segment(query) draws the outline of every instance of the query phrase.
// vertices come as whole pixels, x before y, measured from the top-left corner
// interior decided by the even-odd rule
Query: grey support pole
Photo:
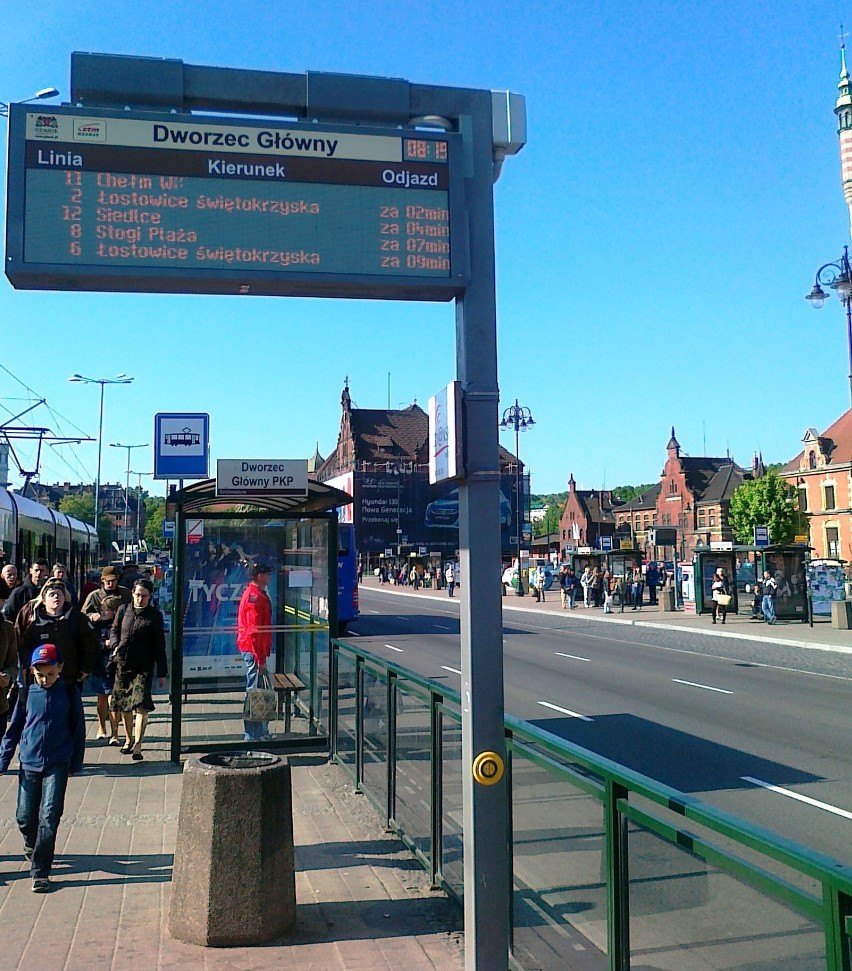
[[[460,553],[462,572],[461,628],[462,770],[464,857],[465,963],[467,971],[496,971],[508,967],[510,883],[511,879],[508,846],[507,775],[493,785],[477,782],[472,771],[476,757],[490,751],[505,764],[502,615],[502,604],[498,573],[500,561],[498,405],[493,206],[493,158],[490,92],[469,91],[469,114],[460,112],[469,168],[466,184],[471,254],[471,284],[456,305],[457,376],[463,387],[465,407],[466,478],[460,485]]]

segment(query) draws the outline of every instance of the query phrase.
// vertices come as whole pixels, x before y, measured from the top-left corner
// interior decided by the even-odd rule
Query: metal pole
[[[519,404],[516,398],[516,411],[514,419],[514,425],[516,445],[515,455],[516,459],[516,490],[517,496],[516,500],[517,538],[518,572],[518,579],[517,596],[521,597],[525,595],[523,586],[521,553],[522,547],[522,512],[523,498],[521,464],[519,454],[519,425],[517,409]]]
[[[843,302],[845,303],[847,326],[847,336],[849,359],[849,373],[850,395],[850,402],[852,402],[852,299],[847,299]]]
[[[127,554],[127,537],[129,510],[129,485],[130,463],[130,452],[131,446],[125,446],[127,450],[127,463],[126,476],[125,499],[124,524],[124,551],[123,553],[125,561]]]
[[[104,401],[105,380],[97,382],[100,384],[100,402],[99,419],[98,450],[97,467],[94,502],[94,524],[99,546],[99,498],[102,452]]]
[[[504,709],[501,593],[493,573],[500,560],[498,406],[493,190],[494,169],[491,94],[486,91],[466,91],[458,104],[459,124],[468,147],[465,187],[468,207],[470,284],[456,303],[456,371],[463,388],[466,423],[466,472],[459,486],[460,509],[459,536],[462,583],[460,614],[465,944],[466,971],[495,971],[508,966],[511,879],[509,850],[507,775],[492,777],[488,785],[474,778],[475,757],[492,752],[497,767],[505,765]]]

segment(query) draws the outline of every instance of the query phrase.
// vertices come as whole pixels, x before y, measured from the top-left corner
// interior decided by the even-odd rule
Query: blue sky
[[[563,490],[571,472],[583,488],[657,480],[672,424],[687,454],[731,454],[743,465],[760,449],[768,462],[792,458],[808,425],[823,429],[850,405],[845,318],[835,297],[816,313],[804,300],[819,265],[838,258],[849,239],[849,217],[841,192],[835,117],[839,22],[852,23],[852,4],[836,2],[646,2],[395,2],[182,3],[150,0],[146,4],[44,1],[32,7],[11,4],[5,12],[0,99],[17,101],[50,84],[68,99],[71,50],[180,58],[188,63],[300,73],[311,70],[403,77],[411,82],[511,90],[527,97],[528,145],[507,163],[495,188],[501,409],[519,398],[537,420],[520,444],[537,492]],[[21,411],[33,397],[13,376],[48,401],[30,419],[60,434],[97,434],[98,388],[67,383],[69,373],[134,375],[134,385],[107,389],[104,442],[151,443],[155,412],[210,412],[213,458],[308,457],[318,443],[324,456],[336,445],[344,374],[357,407],[386,408],[390,371],[392,407],[421,403],[455,376],[453,304],[193,296],[39,293],[14,290],[4,278],[0,286],[0,416]],[[96,444],[46,449],[41,481],[94,480]],[[127,453],[104,446],[102,481],[123,481]],[[151,453],[136,451],[132,469],[151,470]]]

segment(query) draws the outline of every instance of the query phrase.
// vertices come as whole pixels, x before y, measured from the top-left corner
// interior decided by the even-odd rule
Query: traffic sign
[[[209,474],[209,415],[205,413],[159,413],[155,415],[154,452],[154,479],[194,479],[207,478]]]
[[[188,545],[199,544],[204,538],[204,519],[186,519],[186,542]]]
[[[169,521],[164,519],[163,526],[163,534],[164,538],[174,537],[175,532],[175,521],[173,520]]]
[[[770,545],[769,528],[764,525],[756,525],[753,527],[754,545],[762,547]]]

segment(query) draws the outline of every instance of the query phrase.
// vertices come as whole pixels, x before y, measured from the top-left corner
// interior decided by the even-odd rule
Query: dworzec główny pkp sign
[[[221,497],[254,496],[276,496],[305,497],[308,493],[308,460],[280,459],[218,459],[217,463],[216,486],[216,496]]]

